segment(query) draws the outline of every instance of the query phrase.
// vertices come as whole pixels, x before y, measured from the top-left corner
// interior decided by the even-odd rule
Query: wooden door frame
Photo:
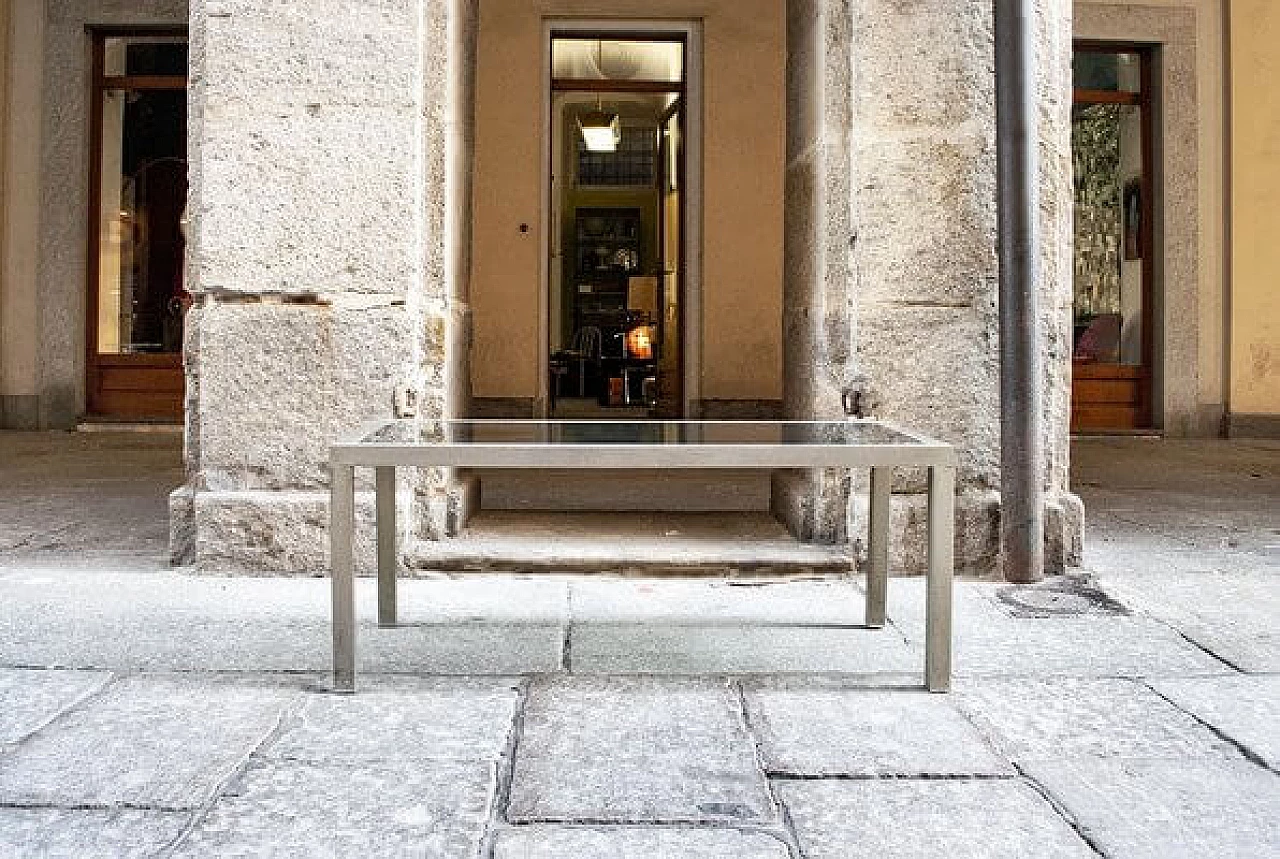
[[[1142,173],[1140,188],[1141,202],[1139,239],[1142,265],[1141,366],[1072,364],[1072,378],[1086,380],[1135,380],[1139,386],[1140,398],[1136,430],[1154,428],[1155,409],[1154,402],[1156,358],[1155,269],[1155,191],[1156,159],[1153,102],[1153,70],[1155,46],[1143,43],[1078,40],[1073,43],[1073,53],[1134,54],[1140,58],[1139,93],[1073,88],[1071,104],[1115,104],[1136,106],[1140,109]],[[1073,389],[1073,412],[1075,396]]]
[[[91,415],[116,415],[104,407],[102,392],[103,371],[141,369],[182,372],[183,353],[121,354],[100,354],[98,337],[100,288],[101,198],[103,143],[103,97],[108,90],[161,91],[188,90],[189,76],[126,75],[114,76],[105,74],[105,43],[108,38],[151,37],[188,39],[188,29],[181,27],[127,27],[105,26],[92,28],[89,142],[87,254],[86,258],[85,373],[87,412]]]

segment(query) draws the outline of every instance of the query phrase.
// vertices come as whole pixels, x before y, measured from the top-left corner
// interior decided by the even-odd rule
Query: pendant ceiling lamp
[[[589,152],[616,152],[621,139],[621,126],[618,114],[604,111],[600,97],[597,96],[597,110],[581,114],[578,119],[578,125],[584,142]],[[598,40],[597,45],[599,67],[603,70],[603,42]]]
[[[579,128],[587,149],[593,152],[616,152],[621,138],[620,120],[617,114],[597,110],[581,114],[578,119]]]

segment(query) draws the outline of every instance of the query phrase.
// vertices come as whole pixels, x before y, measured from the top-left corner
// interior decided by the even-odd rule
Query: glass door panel
[[[187,107],[186,84],[187,42],[182,34],[149,33],[132,36],[100,33],[94,42],[93,148],[90,219],[91,239],[88,279],[90,318],[87,328],[87,400],[90,414],[119,419],[179,419],[183,411],[182,349],[185,311],[190,302],[184,281],[184,217],[187,193]]]
[[[1151,141],[1148,56],[1140,51],[1110,50],[1091,46],[1077,49],[1073,65],[1075,80],[1072,116],[1072,145],[1074,189],[1073,311],[1074,315],[1072,425],[1075,431],[1124,431],[1152,426],[1153,246],[1151,183]]]
[[[1139,106],[1119,104],[1085,104],[1073,107],[1073,156],[1075,176],[1074,311],[1076,332],[1073,359],[1084,362],[1138,366],[1143,364],[1144,259],[1142,110]]]
[[[180,352],[186,296],[183,281],[184,242],[181,224],[187,188],[186,140],[186,98],[183,90],[136,91],[111,89],[102,93],[101,170],[98,241],[98,354],[147,354]]]

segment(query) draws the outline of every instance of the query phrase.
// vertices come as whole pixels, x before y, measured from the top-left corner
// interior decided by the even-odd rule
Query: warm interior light
[[[626,336],[626,345],[630,357],[642,360],[651,360],[653,356],[653,325],[643,325],[631,329]]]
[[[578,124],[587,149],[593,152],[615,152],[621,139],[620,116],[602,111],[592,111],[579,115]]]

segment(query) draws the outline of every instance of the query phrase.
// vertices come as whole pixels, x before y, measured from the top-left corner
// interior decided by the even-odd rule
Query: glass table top
[[[785,422],[779,421],[596,421],[472,420],[429,421],[395,420],[366,429],[359,437],[345,443],[358,446],[375,445],[453,444],[458,445],[694,445],[934,445],[938,443],[874,421]]]

